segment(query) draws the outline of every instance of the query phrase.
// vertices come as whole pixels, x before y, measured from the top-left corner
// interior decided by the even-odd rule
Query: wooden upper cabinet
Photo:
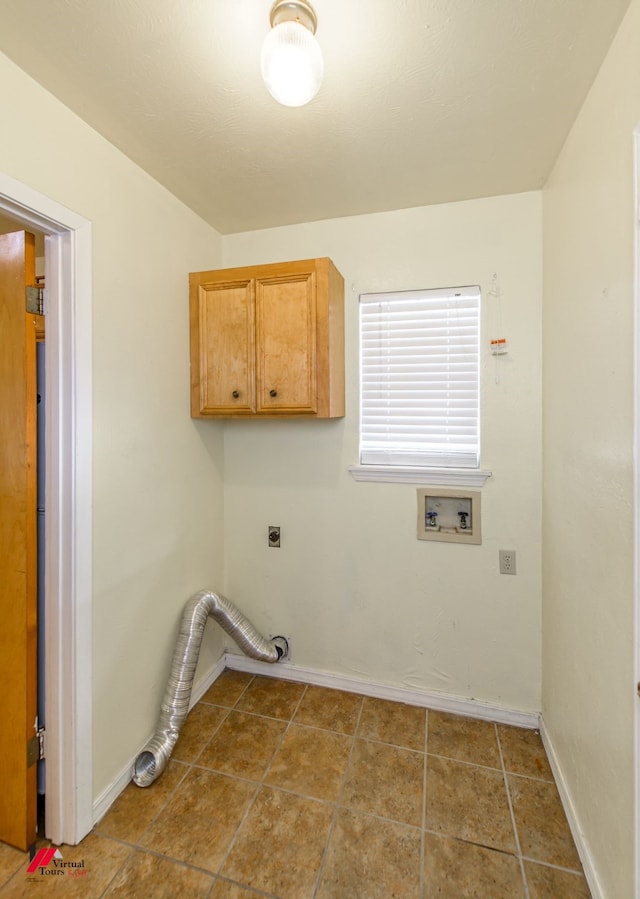
[[[190,274],[191,376],[191,411],[193,417],[302,417],[330,418],[344,416],[344,279],[328,258],[195,273]]]

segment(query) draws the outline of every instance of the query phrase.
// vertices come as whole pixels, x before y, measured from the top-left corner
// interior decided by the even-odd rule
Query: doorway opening
[[[55,843],[77,844],[93,826],[91,727],[91,412],[91,222],[7,175],[0,173],[0,215],[10,219],[23,229],[44,235],[44,272],[46,284],[45,423],[45,502],[47,514],[43,578],[45,600],[44,655],[44,702],[47,726],[45,739],[46,783],[45,836]]]

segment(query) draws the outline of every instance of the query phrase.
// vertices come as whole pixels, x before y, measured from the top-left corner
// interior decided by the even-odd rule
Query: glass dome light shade
[[[266,37],[262,48],[261,61],[262,76],[269,91],[276,101],[283,105],[293,107],[301,106],[309,102],[317,93],[321,84],[324,70],[322,55],[319,45],[311,31],[297,21],[286,21],[274,26]]]

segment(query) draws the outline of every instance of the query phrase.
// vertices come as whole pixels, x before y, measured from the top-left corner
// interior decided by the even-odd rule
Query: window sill
[[[396,483],[482,487],[493,472],[471,469],[434,468],[364,465],[352,465],[347,468],[355,481]]]

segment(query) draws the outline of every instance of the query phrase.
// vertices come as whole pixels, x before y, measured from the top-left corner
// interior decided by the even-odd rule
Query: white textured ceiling
[[[325,80],[317,97],[306,108],[279,107],[261,82],[259,63],[261,43],[268,30],[271,0],[0,0],[0,50],[223,233],[536,189],[542,187],[630,0],[312,0],[319,22],[317,35],[325,59]]]

